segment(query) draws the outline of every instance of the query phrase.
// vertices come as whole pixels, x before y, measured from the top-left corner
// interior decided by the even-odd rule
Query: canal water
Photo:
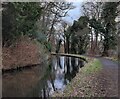
[[[80,70],[78,69],[84,66],[84,62],[77,58],[70,57],[58,56],[52,56],[52,58],[48,61],[45,62],[38,66],[29,68],[29,69],[22,70],[14,72],[8,73],[4,73],[2,76],[2,93],[3,97],[51,97],[54,92],[63,92],[63,91],[68,83],[76,76],[76,73]]]

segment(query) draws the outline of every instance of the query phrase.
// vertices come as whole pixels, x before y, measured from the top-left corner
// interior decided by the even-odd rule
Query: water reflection
[[[83,66],[84,65],[82,61],[77,58],[66,57],[54,56],[53,56],[50,61],[47,62],[40,66],[34,67],[28,70],[24,70],[19,72],[13,73],[4,74],[3,77],[3,97],[50,97],[55,91],[59,92],[64,90],[65,86],[71,81],[74,76],[75,78],[77,71],[78,73],[79,68]]]

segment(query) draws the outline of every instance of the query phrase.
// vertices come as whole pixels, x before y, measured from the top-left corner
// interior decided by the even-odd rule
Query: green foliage
[[[71,28],[72,35],[71,36],[71,44],[77,47],[71,48],[71,52],[74,53],[79,52],[77,53],[81,54],[85,53],[88,43],[89,39],[89,35],[88,35],[90,31],[90,30],[87,25],[88,25],[88,18],[86,16],[82,16],[77,20],[79,21],[74,21],[74,22]]]
[[[99,19],[98,21],[94,18],[92,19],[90,19],[89,22],[90,26],[97,30],[98,31],[103,32],[101,33],[105,33],[105,30],[103,26],[100,21]]]
[[[116,2],[106,2],[103,7],[102,16],[103,20],[104,18],[104,23],[107,23],[105,24],[110,23],[110,25],[111,25],[116,22],[115,21],[114,19],[116,18],[117,14],[117,9],[118,3]]]
[[[88,63],[86,67],[84,68],[82,72],[85,74],[89,74],[100,71],[102,69],[102,65],[100,61],[98,59],[94,59],[93,61]]]
[[[14,7],[12,3],[6,3],[8,4],[5,3],[3,4],[2,5],[3,9],[4,8],[2,12],[2,35],[3,45],[7,42],[8,42],[14,38],[15,38],[15,34],[13,33],[15,28],[14,29],[15,25],[15,11]]]
[[[36,2],[37,3],[34,2],[30,3],[32,2],[27,2],[25,3],[13,3],[14,7],[15,7],[16,15],[16,27],[17,25],[16,29],[18,33],[19,31],[19,33],[24,35],[27,34],[28,35],[35,31],[35,27],[34,26],[39,17],[40,17],[41,13],[41,9],[40,4]]]
[[[42,44],[44,45],[45,49],[47,49],[50,53],[51,51],[51,47],[52,49],[51,45],[47,40],[47,38],[45,34],[38,32],[34,33],[36,34],[36,40]]]
[[[80,29],[82,29],[86,27],[88,23],[88,17],[85,16],[81,16],[78,20],[78,25]]]
[[[116,28],[116,24],[115,19],[117,15],[117,9],[118,3],[116,2],[105,2],[103,5],[101,14],[101,18],[99,19],[93,18],[88,21],[91,27],[95,29],[95,32],[97,36],[99,32],[100,33],[104,36],[104,40],[103,44],[104,48],[103,55],[109,56],[108,55],[108,50],[115,47],[116,45],[116,40],[115,36]]]
[[[116,2],[106,2],[103,7],[102,15],[103,23],[105,27],[106,31],[107,32],[111,33],[109,34],[113,33],[116,34],[114,33],[116,30],[116,25],[115,27],[116,24],[115,19],[117,15],[117,9],[118,3]],[[107,30],[108,30],[108,31],[107,31]]]
[[[47,38],[46,35],[40,32],[36,32],[36,38],[39,42],[43,43],[46,42]]]
[[[46,48],[50,53],[52,48],[50,43],[49,42],[45,42],[44,44]]]
[[[42,7],[41,8],[40,3],[34,2],[8,2],[10,3],[6,3],[4,4],[3,2],[3,23],[2,21],[3,25],[2,24],[3,32],[2,30],[3,34],[3,46],[4,44],[4,43],[8,41],[10,42],[22,35],[27,35],[31,37],[35,37],[36,34],[34,34],[36,30],[37,30],[35,25],[36,21],[40,18]]]
[[[115,19],[117,15],[117,9],[118,3],[116,2],[106,2],[103,7],[103,8],[102,14],[103,24],[105,31],[103,34],[104,34],[104,48],[103,55],[108,56],[108,50],[113,47],[115,47],[116,43],[115,36],[116,28],[116,24]]]
[[[73,31],[77,31],[82,29],[86,27],[88,23],[88,18],[86,16],[82,16],[77,20],[79,21],[74,21],[73,25],[71,30]]]

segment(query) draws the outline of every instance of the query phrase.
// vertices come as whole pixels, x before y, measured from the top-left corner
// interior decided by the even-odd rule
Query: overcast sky
[[[73,20],[77,20],[82,14],[81,9],[80,11],[82,3],[83,2],[73,2],[73,4],[76,8],[73,9],[68,12],[68,16],[67,16],[64,18],[62,19],[66,20],[66,21],[71,23],[71,24],[75,21]]]

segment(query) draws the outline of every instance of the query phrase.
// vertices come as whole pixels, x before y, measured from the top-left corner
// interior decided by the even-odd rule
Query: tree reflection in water
[[[66,85],[75,77],[77,72],[78,72],[80,66],[81,68],[84,65],[82,61],[76,58],[56,56],[53,56],[47,63],[46,65],[37,66],[37,67],[29,69],[24,71],[19,71],[21,72],[10,75],[12,74],[3,75],[3,97],[20,97],[18,96],[25,97],[50,97],[56,90],[56,92],[63,91]],[[42,68],[47,67],[46,71],[43,77],[41,79],[41,74],[43,74],[43,68],[41,71],[41,66]],[[24,80],[25,78],[28,82],[26,82]],[[23,85],[26,87],[21,87]],[[19,81],[18,81],[18,77],[19,79]],[[11,88],[13,89],[8,89]],[[17,92],[16,90],[17,87]],[[11,80],[9,80],[10,78]],[[13,83],[14,81],[14,85]],[[12,79],[11,78],[12,76]]]

